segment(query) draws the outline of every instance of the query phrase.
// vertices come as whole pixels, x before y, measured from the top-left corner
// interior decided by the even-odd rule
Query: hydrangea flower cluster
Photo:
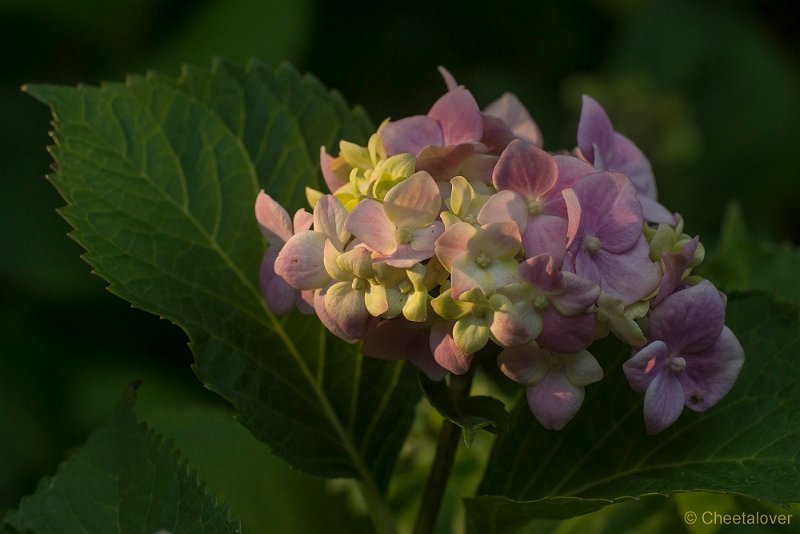
[[[671,425],[686,407],[697,412],[711,408],[730,390],[744,362],[743,348],[724,323],[725,298],[711,283],[691,273],[705,255],[698,238],[684,233],[682,219],[659,203],[650,162],[632,141],[614,130],[608,115],[596,101],[584,96],[575,150],[553,154],[543,150],[541,132],[519,99],[508,92],[482,111],[471,93],[440,68],[448,89],[425,114],[384,122],[365,147],[341,140],[336,158],[321,149],[321,170],[330,193],[306,190],[313,214],[301,209],[292,217],[263,191],[256,200],[256,216],[268,244],[261,268],[261,284],[268,306],[278,315],[295,309],[316,315],[333,334],[349,342],[362,341],[365,355],[385,359],[407,359],[433,380],[469,371],[474,355],[492,341],[502,348],[497,365],[509,378],[527,387],[527,401],[534,416],[547,429],[560,430],[573,418],[584,400],[584,388],[604,378],[603,368],[587,349],[597,339],[612,333],[633,348],[623,370],[633,390],[644,393],[644,415],[647,433],[656,434]]]

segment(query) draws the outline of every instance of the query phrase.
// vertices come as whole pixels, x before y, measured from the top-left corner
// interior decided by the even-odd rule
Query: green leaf
[[[18,510],[9,514],[5,522],[21,531],[71,533],[97,533],[157,532],[163,529],[172,533],[187,532],[240,533],[239,520],[231,520],[227,505],[219,504],[215,495],[209,492],[176,453],[170,443],[163,442],[143,424],[138,423],[133,410],[136,386],[131,386],[125,392],[108,424],[94,432],[83,447],[60,466],[55,476],[42,480],[34,494],[23,499]]]
[[[287,65],[272,73],[256,62],[241,70],[218,61],[210,71],[188,67],[177,80],[154,74],[95,87],[32,86],[26,89],[36,98],[51,105],[55,121],[53,154],[57,171],[49,178],[69,204],[60,212],[75,229],[72,235],[87,251],[85,258],[109,284],[109,290],[138,307],[177,323],[187,333],[195,358],[195,371],[203,382],[235,405],[247,429],[298,470],[329,477],[359,477],[374,495],[386,488],[395,460],[412,420],[419,393],[413,371],[402,363],[364,359],[357,346],[345,344],[327,333],[316,317],[294,314],[283,318],[274,316],[266,306],[257,281],[264,244],[253,215],[256,195],[261,187],[290,209],[298,207],[307,180],[319,184],[318,159],[320,141],[329,144],[344,134],[362,142],[370,129],[363,111],[348,109],[337,94],[328,92],[313,78],[299,76]]]
[[[441,416],[462,428],[464,441],[467,447],[471,446],[475,434],[478,430],[483,429],[498,434],[504,431],[508,415],[504,405],[500,400],[489,396],[472,396],[461,398],[454,396],[444,380],[434,381],[419,372],[419,381],[424,395],[432,406]]]
[[[728,207],[723,220],[719,246],[714,254],[702,267],[701,273],[728,291],[754,289],[761,289],[771,292],[777,299],[800,303],[800,249],[787,244],[782,245],[754,239],[747,230],[747,226],[738,204],[732,202]]]
[[[693,491],[729,492],[779,503],[800,502],[800,385],[795,378],[800,374],[800,320],[796,306],[774,302],[762,294],[744,294],[730,297],[726,322],[741,340],[747,359],[735,387],[717,406],[702,414],[685,410],[676,424],[657,436],[646,436],[642,416],[642,397],[630,389],[620,368],[629,350],[609,338],[591,349],[606,370],[606,380],[587,388],[585,403],[575,419],[561,432],[549,432],[536,423],[523,402],[511,414],[508,430],[497,439],[477,498],[467,500],[469,521],[481,532],[510,532],[534,518],[562,519],[586,513],[610,504],[649,495]]]

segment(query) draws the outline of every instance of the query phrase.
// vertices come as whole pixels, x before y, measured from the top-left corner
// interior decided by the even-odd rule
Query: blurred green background
[[[179,329],[134,309],[106,292],[102,283],[79,258],[81,249],[67,237],[68,225],[55,213],[62,200],[46,180],[49,110],[19,92],[22,82],[96,83],[151,69],[177,74],[181,63],[208,65],[215,54],[241,63],[254,56],[274,65],[287,59],[366,108],[374,120],[425,112],[445,88],[434,67],[444,64],[484,105],[508,89],[519,96],[542,127],[547,150],[574,147],[581,93],[591,93],[606,107],[617,129],[631,136],[652,160],[663,203],[684,215],[689,233],[698,233],[712,251],[727,203],[738,199],[749,234],[777,242],[800,243],[800,30],[792,1],[592,0],[522,0],[491,4],[483,1],[395,2],[295,0],[0,0],[0,189],[0,514],[17,503],[102,421],[127,383],[144,378],[139,414],[173,440],[200,472],[244,517],[250,532],[360,531],[369,528],[357,515],[359,504],[346,484],[329,484],[297,474],[272,457],[233,420],[226,406],[197,382],[190,369],[191,357]],[[436,424],[423,408],[401,465],[405,473],[392,488],[397,508],[413,500],[427,456]],[[490,442],[485,439],[462,457],[453,495],[470,493],[477,481],[474,468]],[[676,518],[686,502],[675,499],[660,528],[686,529]],[[655,518],[647,502],[635,506],[644,517]],[[618,525],[610,511],[603,525]]]

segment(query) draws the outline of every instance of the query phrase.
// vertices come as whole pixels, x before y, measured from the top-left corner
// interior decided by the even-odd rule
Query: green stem
[[[362,482],[359,487],[365,500],[369,515],[377,534],[397,534],[397,529],[394,522],[394,519],[385,501],[381,495],[374,490],[376,489]]]
[[[444,420],[438,437],[435,457],[423,495],[414,530],[414,534],[432,534],[435,530],[437,520],[443,500],[446,487],[451,473],[462,432],[459,426],[448,420]],[[465,375],[451,375],[450,384],[451,395],[455,398],[465,398],[469,396],[469,392],[476,366],[474,364]]]

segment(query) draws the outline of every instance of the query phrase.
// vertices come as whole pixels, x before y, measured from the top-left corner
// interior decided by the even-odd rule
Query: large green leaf
[[[729,291],[736,290],[761,289],[771,292],[777,299],[800,303],[800,249],[790,244],[779,244],[755,239],[750,233],[738,203],[730,203],[723,219],[719,245],[708,260],[700,266],[702,275],[716,282],[721,288]]]
[[[693,491],[729,492],[781,503],[800,502],[800,383],[796,379],[800,374],[800,324],[797,307],[776,303],[764,295],[748,294],[730,297],[726,323],[735,331],[746,351],[746,361],[734,389],[716,406],[702,415],[686,410],[676,424],[657,436],[646,436],[643,425],[641,396],[631,391],[620,368],[628,352],[618,343],[609,340],[592,349],[606,370],[607,379],[588,388],[584,405],[576,418],[561,432],[549,432],[536,423],[522,402],[512,412],[508,430],[497,439],[487,471],[475,498],[467,501],[469,520],[475,532],[511,532],[534,518],[560,519],[587,513],[613,503],[649,495]]]
[[[166,531],[176,533],[241,533],[239,521],[231,519],[227,505],[221,505],[178,456],[170,444],[166,443],[137,421],[134,413],[135,387],[130,387],[120,401],[109,423],[92,434],[82,449],[61,464],[55,476],[42,480],[34,494],[23,499],[18,510],[9,514],[5,521],[18,530],[38,533],[82,533],[107,534]]]
[[[51,105],[55,120],[53,155],[57,169],[50,179],[69,204],[60,211],[75,229],[72,235],[87,251],[85,258],[110,284],[108,289],[137,306],[180,325],[188,334],[200,380],[234,404],[249,430],[294,467],[320,476],[361,478],[374,494],[385,488],[419,396],[414,372],[402,363],[364,359],[356,347],[329,336],[314,316],[276,317],[267,309],[258,286],[258,269],[264,246],[253,215],[256,195],[262,187],[289,208],[299,207],[305,184],[319,185],[317,165],[320,142],[331,145],[341,134],[363,142],[370,126],[362,110],[350,110],[338,95],[327,92],[314,78],[298,76],[288,65],[273,73],[255,62],[243,70],[216,61],[212,70],[188,69],[176,80],[154,74],[96,87],[31,86],[28,92]]]

